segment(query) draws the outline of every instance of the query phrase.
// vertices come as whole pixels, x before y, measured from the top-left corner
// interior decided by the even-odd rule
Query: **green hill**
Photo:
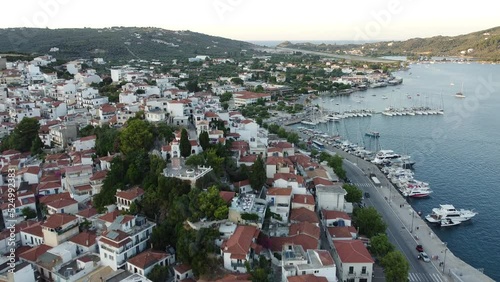
[[[404,41],[390,41],[362,44],[337,45],[327,44],[319,44],[319,45],[308,43],[293,44],[289,42],[283,42],[278,46],[282,47],[296,48],[300,49],[326,52],[343,53],[344,51],[361,50],[364,55],[374,56],[397,55],[411,56],[422,55],[445,56],[463,56],[475,58],[481,60],[496,61],[500,61],[500,27],[497,27],[485,30],[458,36],[438,36],[427,38],[415,38]]]
[[[0,29],[0,53],[5,53],[10,51],[22,53],[29,53],[39,55],[47,54],[52,47],[60,48],[57,57],[61,59],[69,59],[101,57],[108,61],[120,61],[134,59],[152,60],[156,59],[162,61],[192,57],[196,55],[223,56],[236,55],[245,49],[250,49],[255,46],[250,43],[188,31],[174,31],[157,28],[113,27],[112,28],[94,29],[89,28],[77,29],[52,29],[16,28]]]

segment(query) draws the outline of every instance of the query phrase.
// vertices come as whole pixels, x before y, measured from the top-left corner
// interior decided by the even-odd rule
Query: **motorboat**
[[[440,222],[440,226],[445,227],[457,225],[461,223],[460,221],[448,218],[444,219],[443,218]]]
[[[430,188],[423,186],[418,186],[413,188],[405,190],[403,193],[404,196],[415,198],[422,198],[427,197],[433,192]]]
[[[394,153],[394,151],[390,150],[380,150],[376,155],[374,161],[373,159],[372,163],[377,164],[381,164],[387,161],[389,161],[393,159],[396,159],[401,158],[401,155]]]
[[[441,220],[449,218],[461,222],[469,220],[478,214],[475,211],[462,209],[458,210],[452,205],[448,204],[444,204],[437,208],[433,208],[431,213],[424,218],[431,223],[439,223]]]
[[[375,138],[379,138],[380,137],[380,133],[375,131],[368,131],[370,132],[366,132],[365,135],[369,137]]]
[[[455,94],[455,97],[460,98],[465,98],[466,96],[461,92],[459,92]]]

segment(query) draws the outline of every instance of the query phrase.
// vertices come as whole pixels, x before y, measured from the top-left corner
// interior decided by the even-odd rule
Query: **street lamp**
[[[444,257],[443,264],[443,268],[442,272],[444,273],[445,269],[446,256],[448,248],[447,247],[447,242],[443,242],[444,246],[445,244]]]

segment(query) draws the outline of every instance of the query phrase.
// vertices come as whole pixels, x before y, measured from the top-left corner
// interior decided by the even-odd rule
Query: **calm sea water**
[[[397,152],[411,155],[416,162],[415,169],[415,178],[429,183],[434,192],[429,199],[412,200],[411,204],[425,215],[440,204],[453,204],[457,208],[474,209],[480,213],[469,222],[457,226],[445,228],[434,227],[435,232],[448,246],[453,253],[469,264],[477,268],[483,268],[485,273],[495,280],[500,281],[500,226],[499,222],[500,210],[500,65],[476,64],[421,64],[411,65],[411,70],[394,73],[405,80],[401,86],[374,89],[355,93],[348,97],[336,98],[326,97],[315,102],[327,108],[341,111],[366,108],[381,111],[389,106],[398,107],[425,106],[436,108],[444,107],[445,116],[407,116],[387,117],[379,114],[369,118],[351,118],[340,123],[319,124],[320,129],[334,133],[338,133],[353,142],[364,145],[368,148],[378,145],[383,149],[391,149]],[[371,130],[378,131],[381,135],[379,144],[364,137],[364,133]],[[461,90],[467,97],[461,100],[453,95]],[[385,95],[388,99],[381,99]]]

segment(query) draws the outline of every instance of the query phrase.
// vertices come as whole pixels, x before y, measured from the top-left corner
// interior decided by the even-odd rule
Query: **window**
[[[315,270],[314,272],[315,274],[319,273],[319,270]]]
[[[353,274],[354,272],[354,268],[355,267],[351,266],[349,268],[349,274]]]
[[[366,266],[363,266],[361,272],[362,274],[366,274]]]

